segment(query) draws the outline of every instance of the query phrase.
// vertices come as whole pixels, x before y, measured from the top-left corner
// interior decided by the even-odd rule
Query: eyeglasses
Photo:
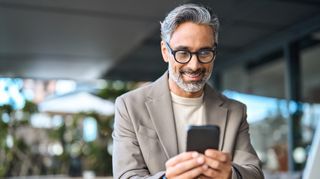
[[[191,59],[194,54],[196,55],[199,62],[204,64],[212,62],[215,59],[217,51],[216,53],[216,49],[217,47],[216,43],[215,46],[211,49],[202,49],[198,51],[194,52],[191,52],[187,50],[172,50],[172,49],[167,41],[166,44],[166,45],[169,49],[171,53],[174,57],[175,61],[181,64],[187,64]]]

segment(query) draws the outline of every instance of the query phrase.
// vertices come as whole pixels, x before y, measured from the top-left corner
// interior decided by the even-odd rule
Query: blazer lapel
[[[176,129],[174,118],[172,105],[171,98],[169,90],[168,81],[168,75],[166,72],[162,77],[155,82],[152,89],[148,95],[148,99],[145,103],[148,110],[149,114],[159,138],[160,143],[163,147],[168,159],[178,154],[177,138]]]
[[[204,96],[207,124],[219,125],[220,129],[220,135],[219,150],[223,149],[225,134],[227,119],[227,115],[228,109],[224,107],[223,106],[224,101],[218,93],[208,85],[206,85],[205,88],[205,96]]]

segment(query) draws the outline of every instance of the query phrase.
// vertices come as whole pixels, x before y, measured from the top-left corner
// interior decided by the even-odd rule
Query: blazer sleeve
[[[139,143],[137,139],[132,120],[129,115],[128,110],[123,97],[117,97],[115,104],[115,117],[113,135],[112,133],[113,141],[113,157],[112,161],[113,165],[113,176],[115,179],[122,178],[126,179],[129,178],[143,178],[158,179],[162,177],[165,172],[161,171],[153,175],[150,174],[144,160],[143,156],[139,147]]]
[[[232,174],[232,179],[264,179],[264,176],[261,168],[261,164],[259,159],[252,145],[251,146],[249,131],[249,126],[247,122],[246,107],[247,106],[243,105],[243,114],[239,129],[238,130],[235,148],[233,152]]]

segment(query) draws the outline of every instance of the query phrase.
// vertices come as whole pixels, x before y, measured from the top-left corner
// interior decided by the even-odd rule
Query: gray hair
[[[185,22],[192,22],[198,24],[202,24],[209,25],[212,29],[214,33],[215,42],[217,43],[218,42],[218,38],[219,22],[217,15],[215,14],[209,9],[200,5],[194,4],[185,4],[180,6],[179,6],[172,10],[165,18],[163,22],[160,22],[161,26],[161,37],[163,41],[169,42],[173,33],[179,25]]]

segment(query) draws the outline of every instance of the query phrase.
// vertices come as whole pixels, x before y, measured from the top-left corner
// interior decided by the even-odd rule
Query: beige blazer
[[[113,174],[115,178],[161,178],[165,170],[165,162],[172,157],[178,154],[178,145],[172,105],[168,82],[168,72],[156,81],[148,85],[124,94],[116,99],[115,121],[113,135]],[[208,85],[205,85],[204,100],[206,110],[207,124],[214,124],[220,126],[220,144],[219,149],[223,151],[231,154],[233,163],[233,178],[254,179],[259,179],[264,177],[260,167],[260,162],[250,142],[250,137],[248,132],[249,128],[246,118],[246,108],[244,104],[227,98],[218,93]]]

